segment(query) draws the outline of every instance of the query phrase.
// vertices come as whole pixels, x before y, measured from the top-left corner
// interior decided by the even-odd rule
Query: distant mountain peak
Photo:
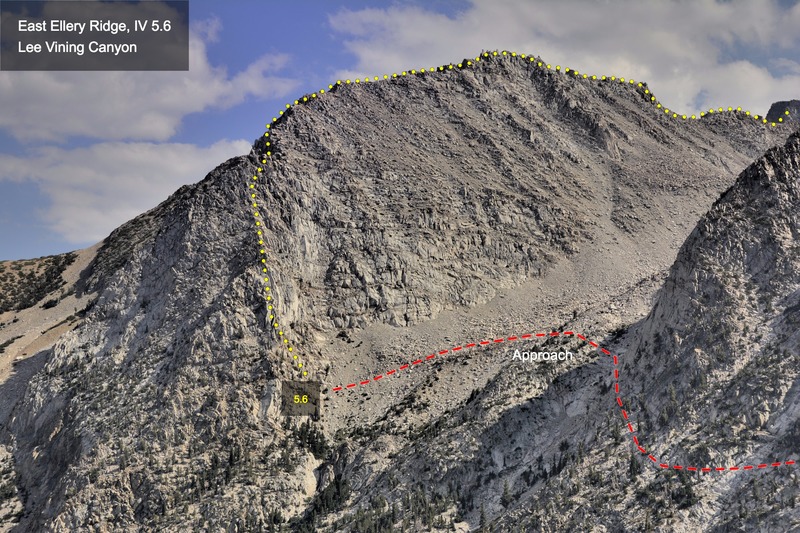
[[[772,104],[766,116],[767,120],[771,122],[777,121],[780,117],[785,121],[800,122],[800,100],[794,99],[787,101],[779,101]],[[785,115],[785,111],[789,110],[789,116]]]

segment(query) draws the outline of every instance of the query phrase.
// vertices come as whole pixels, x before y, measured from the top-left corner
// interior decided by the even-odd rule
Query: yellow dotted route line
[[[263,168],[259,166],[256,174],[252,176],[252,182],[248,185],[251,190],[250,197],[252,201],[251,207],[252,207],[259,247],[259,267],[263,275],[264,291],[264,296],[269,314],[268,316],[271,326],[282,340],[282,343],[293,356],[293,360],[297,370],[302,372],[302,376],[307,376],[308,372],[303,369],[304,366],[298,355],[293,353],[295,350],[287,338],[278,321],[275,310],[271,293],[272,289],[270,285],[269,271],[267,267],[266,252],[266,248],[264,240],[263,227],[261,221],[262,215],[259,211],[259,207],[255,187],[260,175],[263,175]],[[267,151],[266,155],[262,156],[261,163],[266,165],[267,161],[266,157],[271,156],[271,151]],[[268,147],[270,142],[265,142]],[[269,136],[268,132],[265,136]]]
[[[439,72],[470,67],[482,60],[480,55],[465,63],[451,64],[435,67],[416,69],[388,75],[360,78],[354,79],[354,84],[369,83],[412,75]],[[537,59],[532,55],[521,54],[505,51],[500,52],[496,51],[491,53],[487,52],[482,53],[483,58],[495,57],[499,56],[527,58],[534,66],[562,73],[561,65],[556,65],[554,69],[551,64],[547,64]],[[567,67],[562,72],[584,79],[607,81],[617,81],[624,84],[635,85],[640,88],[644,87],[644,83],[622,77],[589,75]],[[649,95],[651,102],[659,109],[663,109],[665,114],[673,118],[690,119],[698,119],[697,115],[678,114],[663,106],[656,98],[649,89],[644,89],[644,94]],[[294,101],[294,105],[306,103],[325,93],[324,88],[317,92]],[[726,108],[720,107],[716,109],[712,108],[699,114],[699,118],[717,112],[725,112]],[[353,83],[349,78],[328,85],[329,90],[336,86],[349,85]],[[766,118],[746,111],[745,114],[757,120],[761,119],[762,123],[767,124]],[[741,107],[727,107],[727,112],[742,111]],[[777,122],[772,122],[771,126],[775,127],[779,123],[783,123],[783,118],[779,117]],[[290,109],[292,105],[286,103],[286,109]],[[273,116],[272,123],[276,122],[278,118]],[[283,115],[285,110],[281,110],[278,115]],[[785,115],[789,115],[789,111],[785,110]],[[268,130],[271,125],[267,125]]]
[[[254,190],[259,176],[263,174],[263,167],[258,167],[250,185],[252,204],[260,251],[260,267],[263,274],[264,290],[270,322],[293,357],[293,363],[298,371],[304,376],[308,374],[300,357],[294,353],[293,347],[282,331],[277,320],[272,297],[268,270],[266,264],[266,249],[264,245],[262,226],[260,221],[261,215],[258,210],[257,196]],[[496,57],[519,57],[527,60],[535,67],[562,72],[561,65],[552,66],[537,59],[533,55],[519,54],[507,51],[493,51],[492,53],[486,52],[470,60],[456,64],[452,63],[435,67],[416,69],[388,75],[360,78],[353,80],[356,85],[370,83],[413,75],[448,71],[472,67],[483,58]],[[711,114],[725,112],[725,107],[712,108],[697,115],[679,114],[662,105],[647,87],[643,92],[658,109],[663,109],[665,115],[676,119],[693,120]],[[567,67],[562,71],[582,79],[618,82],[641,88],[646,84],[622,77],[589,75]],[[268,131],[264,133],[265,151],[260,162],[265,165],[272,154],[269,130],[280,118],[272,117],[272,124],[265,125]],[[325,88],[318,91],[294,100],[294,106],[305,104],[325,94]],[[336,81],[328,85],[328,92],[338,86],[354,84],[350,79]],[[765,124],[769,123],[766,118],[746,111],[745,115]],[[727,112],[742,111],[742,107],[727,107]],[[784,120],[780,116],[777,122],[771,122],[772,128]],[[291,102],[285,105],[286,111],[292,107]],[[279,110],[279,116],[284,115],[285,110]],[[789,115],[789,111],[785,110],[785,115]]]

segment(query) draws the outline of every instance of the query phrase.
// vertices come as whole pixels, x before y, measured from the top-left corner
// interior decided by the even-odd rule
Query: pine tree
[[[501,498],[501,502],[503,506],[507,508],[510,504],[512,500],[512,496],[510,492],[509,486],[507,481],[504,481],[503,493]]]
[[[640,461],[631,452],[629,462],[629,472],[631,480],[635,481],[639,473],[641,473],[642,467]]]

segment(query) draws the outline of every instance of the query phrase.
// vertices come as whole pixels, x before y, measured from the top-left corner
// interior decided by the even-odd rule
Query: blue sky
[[[794,0],[647,2],[629,0],[538,2],[530,0],[447,0],[376,2],[311,0],[302,3],[255,0],[191,0],[190,72],[0,72],[0,260],[33,257],[83,248],[101,240],[115,227],[159,203],[181,185],[198,181],[221,161],[246,152],[267,121],[296,96],[317,90],[337,78],[379,75],[400,70],[437,65],[476,55],[482,49],[506,49],[539,54],[549,62],[599,74],[611,74],[647,81],[660,99],[672,108],[689,114],[713,106],[740,106],[762,115],[773,101],[800,98],[800,5]]]

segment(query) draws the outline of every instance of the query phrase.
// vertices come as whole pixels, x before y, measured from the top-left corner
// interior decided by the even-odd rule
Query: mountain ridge
[[[462,443],[472,458],[457,453],[437,458],[452,482],[474,493],[435,507],[463,528],[478,523],[477,479],[502,472],[507,460],[497,441],[510,438],[493,423],[524,421],[553,471],[568,467],[559,439],[577,428],[562,428],[547,437],[532,434],[548,420],[531,421],[520,398],[575,417],[591,403],[591,387],[575,405],[562,405],[569,372],[586,373],[588,366],[526,370],[516,377],[496,373],[506,364],[497,350],[436,366],[431,377],[413,373],[406,382],[382,383],[381,395],[324,396],[323,417],[312,424],[323,436],[280,416],[279,387],[299,373],[283,347],[288,335],[306,360],[311,379],[340,383],[398,359],[397,345],[411,354],[481,327],[487,334],[520,324],[576,322],[586,332],[613,331],[639,316],[695,221],[731,183],[731,173],[780,139],[781,133],[733,112],[684,123],[650,111],[650,102],[629,85],[583,85],[578,79],[497,60],[448,74],[449,78],[407,77],[393,84],[353,84],[291,111],[250,154],[223,162],[200,183],[180,189],[161,205],[115,231],[81,280],[79,294],[97,294],[80,326],[57,341],[8,422],[25,509],[18,530],[100,527],[133,530],[140,527],[257,529],[290,518],[298,528],[324,514],[331,530],[348,527],[340,507],[359,504],[376,478],[390,482],[389,472],[377,468],[392,454],[405,461],[455,413],[466,419],[451,445]],[[281,317],[279,333],[264,297],[260,256],[268,255],[272,300]],[[251,191],[256,191],[265,247],[255,248]],[[416,498],[414,484],[400,472],[395,502]],[[463,443],[467,430],[476,427],[481,443]],[[499,502],[486,501],[490,516],[499,516]],[[533,468],[527,479],[538,479],[544,470]],[[465,369],[454,380],[453,363]],[[334,445],[328,456],[320,442]],[[246,187],[263,170],[253,190]],[[259,165],[266,150],[274,155]]]
[[[786,457],[797,457],[796,385],[787,385],[797,376],[793,369],[800,343],[797,337],[798,254],[795,240],[775,239],[789,229],[795,236],[800,228],[796,214],[800,198],[800,132],[795,132],[782,147],[773,148],[747,168],[700,222],[682,248],[649,315],[626,332],[619,344],[625,348],[621,360],[634,391],[631,412],[636,428],[645,427],[651,434],[644,433],[644,447],[654,447],[673,464],[688,461],[722,461],[723,466],[739,465],[741,471],[721,477],[651,479],[650,487],[671,487],[683,502],[677,507],[696,510],[674,514],[625,512],[630,527],[641,527],[646,523],[668,529],[722,531],[735,526],[778,531],[794,528],[798,522],[793,505],[796,473],[778,467],[761,477],[743,470],[745,466],[770,469],[773,461],[784,463]],[[729,250],[740,253],[741,275],[726,253],[724,270],[714,260],[700,261],[693,256]],[[631,468],[633,482],[626,480],[610,492],[614,501],[629,501],[641,472]],[[555,513],[537,505],[536,525],[548,518],[562,524]],[[739,318],[743,306],[734,304],[742,296],[756,308]],[[722,349],[718,336],[706,326],[718,323],[726,339]],[[765,499],[758,494],[766,482],[773,489],[773,496]],[[742,349],[742,334],[757,345],[752,351]],[[651,492],[643,503],[650,506],[660,499]],[[725,299],[715,299],[711,290],[729,292]],[[772,254],[775,261],[764,263],[758,253]],[[758,293],[775,294],[768,304]],[[688,292],[711,296],[707,300],[692,297]],[[732,346],[742,354],[738,357],[723,347]],[[764,247],[748,246],[753,240],[765,243]],[[716,432],[716,438],[707,441],[709,432]],[[755,503],[742,494],[755,494]],[[558,512],[568,516],[570,512],[562,507]],[[679,281],[689,277],[695,284]],[[735,321],[725,320],[726,315],[736,317]],[[697,413],[704,423],[697,426]],[[599,518],[603,511],[589,513]],[[707,503],[697,505],[701,496]]]

